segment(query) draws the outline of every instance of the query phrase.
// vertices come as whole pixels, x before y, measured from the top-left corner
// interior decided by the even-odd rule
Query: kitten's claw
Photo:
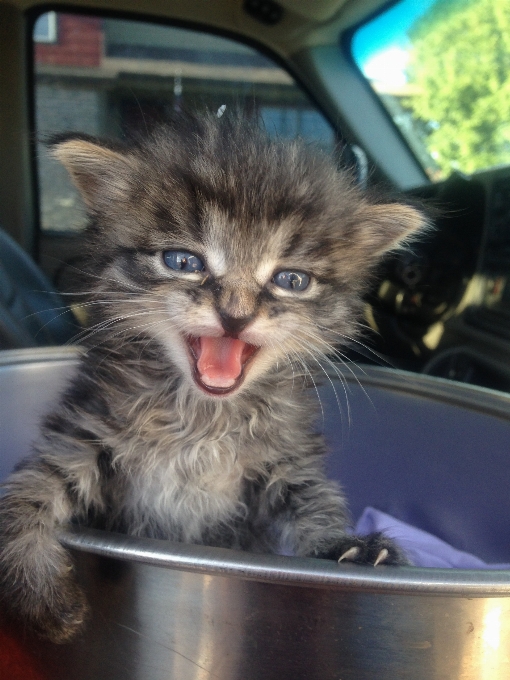
[[[315,553],[316,557],[335,560],[339,563],[347,562],[360,565],[375,566],[382,565],[386,566],[409,565],[409,562],[404,553],[397,544],[381,533],[375,533],[365,536],[354,536],[348,535],[327,552]]]
[[[360,548],[356,546],[353,546],[343,553],[338,559],[338,563],[339,563],[345,560],[350,561],[354,561],[358,555],[360,551]]]
[[[374,567],[383,562],[388,558],[389,554],[389,553],[388,549],[384,548],[379,552],[379,553],[374,563]]]

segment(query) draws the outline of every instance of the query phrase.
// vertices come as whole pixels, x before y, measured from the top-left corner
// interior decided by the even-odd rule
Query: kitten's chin
[[[237,392],[243,383],[250,365],[260,348],[238,339],[225,336],[221,337],[200,336],[202,337],[187,336],[186,341],[193,379],[200,390],[210,396],[219,398],[229,396]]]

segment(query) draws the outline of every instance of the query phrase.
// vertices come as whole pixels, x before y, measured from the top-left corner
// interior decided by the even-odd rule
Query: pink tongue
[[[246,343],[240,340],[226,337],[207,337],[205,336],[200,338],[200,355],[198,359],[197,366],[202,381],[207,385],[213,387],[231,387],[242,372],[242,364],[241,359]]]

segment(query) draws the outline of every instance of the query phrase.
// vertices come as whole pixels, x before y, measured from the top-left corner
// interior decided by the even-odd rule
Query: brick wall
[[[57,42],[53,44],[35,43],[35,59],[37,64],[48,64],[59,66],[92,67],[99,66],[103,52],[103,41],[102,20],[98,18],[65,14],[57,14]]]

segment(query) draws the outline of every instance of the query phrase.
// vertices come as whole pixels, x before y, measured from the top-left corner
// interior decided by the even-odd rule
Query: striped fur
[[[371,270],[382,253],[395,247],[423,225],[422,217],[410,206],[376,202],[361,194],[327,157],[301,143],[271,140],[251,123],[234,116],[189,115],[176,120],[128,148],[73,134],[54,141],[53,154],[66,165],[91,214],[82,298],[91,326],[77,340],[87,348],[78,373],[56,408],[45,420],[34,453],[7,481],[0,503],[0,593],[8,609],[51,641],[66,642],[79,630],[87,614],[86,600],[74,579],[71,559],[56,539],[58,530],[73,522],[144,536],[248,550],[316,556],[373,563],[382,555],[388,564],[406,561],[391,542],[377,535],[364,540],[347,536],[348,511],[338,486],[323,476],[324,443],[314,431],[315,404],[305,387],[321,369],[319,363],[357,334],[362,295]],[[224,335],[227,321],[239,339],[258,348],[239,385],[227,394],[208,393],[198,387],[186,338]],[[206,264],[205,272],[183,273],[167,269],[161,254],[175,248],[195,253]],[[276,286],[272,277],[281,270],[296,270],[310,275],[309,288],[298,292]]]

